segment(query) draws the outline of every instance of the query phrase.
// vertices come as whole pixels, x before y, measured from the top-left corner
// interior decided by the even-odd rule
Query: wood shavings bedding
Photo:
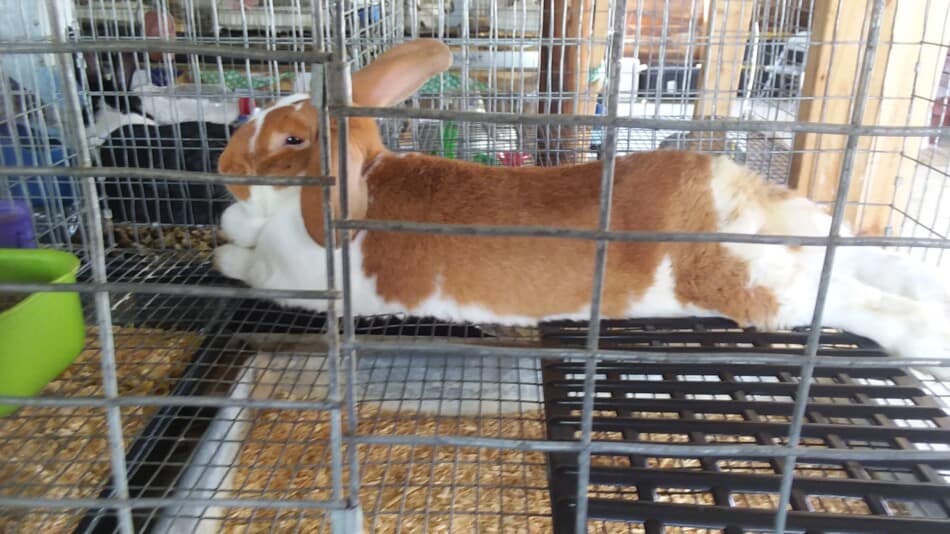
[[[107,482],[110,472],[105,414],[102,408],[80,407],[51,408],[45,407],[23,407],[7,417],[0,419],[0,495],[19,498],[32,497],[54,499],[95,498]],[[120,396],[167,395],[175,380],[183,374],[200,340],[197,334],[146,329],[114,327],[118,384]],[[87,330],[86,346],[70,367],[42,390],[41,397],[102,397],[99,336],[97,327]],[[40,511],[24,508],[0,509],[0,533],[71,532],[82,517],[83,510],[58,510]],[[127,448],[148,422],[157,407],[130,407],[122,409],[123,434]]]
[[[551,527],[545,460],[543,453],[467,448],[415,446],[360,446],[361,501],[365,509],[365,527],[368,532],[419,532],[425,527],[429,532],[549,532]],[[235,498],[324,499],[330,497],[329,418],[326,413],[265,410],[257,414],[239,458],[233,485]],[[532,439],[543,439],[544,429],[541,411],[519,414],[519,425],[493,418],[413,416],[362,408],[359,415],[359,431],[385,435],[435,435],[448,426],[456,430],[455,435]],[[279,531],[322,532],[325,527],[321,513],[301,518],[299,511],[231,509],[221,531],[234,534]]]
[[[117,245],[121,248],[128,248],[162,250],[196,250],[202,252],[210,252],[221,239],[217,230],[212,228],[162,227],[139,227],[128,225],[117,225],[114,229],[114,238]]]
[[[359,450],[362,485],[360,493],[367,532],[550,532],[550,505],[544,453],[448,447],[361,445]],[[249,435],[239,457],[232,488],[234,498],[296,499],[328,499],[330,495],[329,420],[327,413],[266,410],[255,415]],[[362,408],[359,414],[359,432],[377,435],[437,435],[486,436],[522,439],[544,439],[543,412],[521,413],[517,419],[429,416]],[[323,513],[292,510],[230,509],[221,531],[235,534],[282,531],[321,532],[330,530]],[[658,488],[653,500],[681,504],[715,505],[711,492],[678,488]],[[733,495],[735,507],[775,510],[779,496],[771,493],[742,492]],[[702,470],[697,458],[647,458],[648,468]],[[599,486],[590,488],[597,498],[638,500],[636,489]],[[725,470],[775,474],[768,462],[726,460]],[[609,522],[592,522],[592,531],[608,533],[643,532],[642,526]],[[852,504],[819,497],[825,511],[837,513],[863,513]],[[626,456],[594,457],[594,465],[630,466]],[[682,529],[683,532],[710,532],[704,529]],[[675,442],[674,436],[666,435],[661,437]]]

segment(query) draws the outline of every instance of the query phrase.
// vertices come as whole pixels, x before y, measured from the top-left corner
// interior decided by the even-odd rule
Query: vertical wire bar
[[[814,370],[825,303],[831,281],[831,273],[837,247],[834,240],[838,236],[843,222],[847,196],[850,189],[851,175],[860,136],[851,132],[847,139],[842,167],[840,172],[830,230],[826,247],[813,316],[806,346],[806,360],[802,365],[793,414],[786,446],[793,449],[798,446],[801,436],[807,402]],[[865,51],[850,123],[854,129],[861,126],[869,94],[871,77],[880,37],[882,18],[885,0],[875,0],[872,8]],[[779,534],[783,534],[785,530],[795,466],[798,457],[792,455],[785,458],[783,465],[779,499],[774,530]]]
[[[670,6],[667,2],[663,8],[660,39],[659,53],[656,72],[656,85],[654,93],[654,118],[659,120],[661,113],[664,88],[663,74],[666,70],[666,58],[669,29]],[[653,130],[651,137],[651,147],[657,147],[659,143],[658,134],[657,130]],[[638,21],[638,25],[642,23],[642,19]]]
[[[409,21],[411,26],[410,31],[410,38],[414,40],[419,38],[419,23],[418,2],[413,2],[409,4]],[[441,1],[437,3],[441,5]]]
[[[913,114],[914,106],[914,101],[917,97],[916,90],[921,64],[921,59],[925,46],[921,43],[915,62],[915,66],[910,101],[904,123],[910,125]],[[917,179],[917,172],[909,180],[907,200],[903,209],[904,213],[910,214],[910,206]],[[886,229],[892,225],[894,206],[897,200],[898,187],[895,187],[892,197],[891,206],[885,226],[885,235],[887,235]],[[902,158],[908,157],[907,150],[907,137],[903,141],[900,149]],[[917,231],[917,225],[912,225],[912,235],[916,237]],[[922,42],[926,33],[926,24],[920,37]],[[907,248],[908,256],[913,253],[913,248]],[[925,7],[925,12],[929,12],[929,1]],[[904,179],[896,175],[895,179]],[[945,61],[946,57],[944,54],[943,58]],[[906,217],[901,220],[906,221]]]
[[[106,400],[107,439],[109,447],[114,491],[118,500],[127,501],[129,497],[127,474],[120,408],[114,401],[118,398],[114,344],[109,291],[97,291],[95,295],[95,307],[100,329],[101,360],[103,389]],[[57,63],[63,78],[63,91],[66,99],[65,114],[65,127],[75,142],[79,160],[79,167],[93,167],[82,122],[79,95],[74,72],[69,66],[71,62],[66,53],[56,54]],[[105,283],[107,279],[104,244],[104,240],[101,230],[101,212],[94,178],[90,177],[83,180],[83,195],[89,204],[87,223],[89,227],[89,244],[90,262],[96,283]],[[52,23],[54,43],[66,45],[66,40],[59,28],[66,26],[55,0],[47,0],[48,15]],[[128,504],[117,504],[115,508],[118,516],[120,532],[129,534],[134,533],[131,508]]]
[[[356,358],[352,346],[354,342],[354,333],[350,291],[351,287],[350,270],[350,231],[342,231],[340,236],[342,264],[343,328],[344,339],[341,365],[345,365],[346,377],[344,400],[347,413],[348,424],[347,433],[349,438],[355,432],[357,421],[357,412],[355,404]],[[333,94],[334,104],[340,106],[350,106],[350,76],[345,45],[345,16],[346,0],[338,2],[334,20],[337,32],[335,38],[336,52],[331,63],[333,70],[331,76],[337,76],[337,89]],[[341,114],[337,115],[338,141],[338,169],[337,184],[340,202],[340,220],[348,219],[348,118]],[[348,503],[351,507],[358,505],[360,481],[357,447],[348,439],[347,456],[350,470]],[[341,431],[340,422],[341,410],[333,410],[333,424]],[[342,461],[341,451],[334,450],[332,453]]]
[[[45,104],[37,97],[35,106],[24,106],[24,121],[32,127],[27,129],[31,151],[37,155],[46,155],[45,160],[41,158],[34,158],[34,162],[43,160],[45,165],[57,165],[53,158],[50,143],[51,137],[46,118],[47,110],[51,111],[55,109],[55,105]],[[63,205],[59,181],[55,178],[50,180],[44,180],[45,183],[56,187],[43,188],[44,211],[47,218],[48,231],[54,241],[58,239],[58,233],[63,239],[62,247],[68,247],[69,243],[68,218]],[[30,69],[34,88],[42,87],[37,69]],[[62,129],[62,117],[55,117],[59,119],[58,129]]]
[[[581,450],[578,454],[578,466],[575,532],[587,532],[587,491],[590,475],[593,409],[595,394],[595,379],[597,368],[597,359],[594,355],[599,345],[601,314],[601,304],[605,272],[608,241],[598,240],[596,244],[595,269],[592,286],[590,323],[586,344],[587,351],[592,354],[585,362],[584,391],[581,425]],[[623,39],[625,31],[625,17],[627,0],[614,0],[611,24],[608,37],[610,48],[609,54],[610,62],[606,80],[608,97],[606,113],[609,118],[616,118],[618,114],[621,60],[623,52]],[[601,147],[603,164],[601,178],[598,229],[605,232],[609,227],[617,141],[617,128],[608,124],[604,130],[604,135]]]
[[[320,147],[320,173],[325,176],[330,174],[331,164],[330,120],[327,109],[328,100],[326,90],[328,86],[324,65],[314,64],[311,68],[311,98],[318,111],[318,143]],[[339,371],[339,363],[341,358],[339,328],[339,319],[335,298],[327,301],[326,322],[326,329],[329,382],[328,400],[340,402]],[[336,289],[335,253],[335,229],[333,225],[332,200],[332,188],[322,187],[322,201],[324,213],[325,247],[326,253],[327,289]],[[342,434],[340,420],[340,408],[336,407],[331,410],[331,475],[335,500],[342,499]],[[317,0],[311,0],[311,9],[313,13],[311,30],[314,50],[320,52],[324,51],[325,44],[320,36],[319,29],[325,22]]]
[[[470,55],[473,44],[471,37],[471,23],[470,0],[463,0],[462,11],[461,37],[463,44],[461,52],[462,63],[461,68],[461,81],[459,105],[465,110],[465,103],[469,97],[470,86],[468,82],[470,74]],[[454,121],[453,125],[454,129],[453,138],[456,153],[450,154],[450,159],[460,159],[464,157],[464,153],[459,155],[460,149],[460,139],[469,139],[470,121]],[[444,154],[446,150],[444,133],[440,136],[441,142],[441,148]],[[445,122],[439,121],[444,126]]]
[[[343,468],[342,445],[342,410],[337,406],[330,410],[330,416],[331,492],[332,500],[343,500],[343,487],[342,472]],[[341,80],[345,77],[345,42],[344,37],[345,27],[344,12],[346,3],[342,1],[335,5],[334,22],[336,26],[335,45],[337,49],[332,64],[330,76],[336,88],[330,97],[337,104],[345,93],[346,82]],[[340,355],[337,351],[328,353],[328,371],[329,375],[328,400],[335,403],[339,403],[342,397],[340,382]],[[338,153],[339,163],[337,180],[343,213],[340,217],[345,219],[346,193],[345,175],[346,171],[345,149]],[[346,134],[345,119],[338,117],[339,145],[344,148]],[[330,322],[328,317],[327,328],[339,331],[339,324]],[[335,254],[335,249],[329,248],[332,241],[327,243],[327,255],[331,257]],[[333,233],[335,229],[331,220],[328,232]],[[346,278],[344,274],[344,285],[347,285]],[[344,242],[344,249],[348,245]]]
[[[632,77],[635,81],[636,90],[632,92],[630,100],[630,108],[627,115],[633,117],[636,112],[636,104],[640,98],[640,94],[644,95],[643,102],[647,102],[646,94],[649,78],[648,61],[642,70],[635,70]],[[644,2],[639,2],[636,4],[635,27],[633,39],[633,56],[636,60],[636,64],[638,69],[640,64],[643,20]],[[636,130],[630,129],[625,129],[625,134],[626,140],[625,147],[627,151],[632,151],[631,147],[632,139]],[[641,90],[640,83],[640,72],[644,73],[644,86]],[[650,137],[655,141],[657,136],[655,130]],[[643,113],[645,116],[647,107],[644,107]],[[657,147],[656,142],[650,148]],[[693,39],[691,33],[689,39]],[[603,137],[601,143],[603,146]]]
[[[564,15],[561,18],[560,33],[556,40],[559,47],[556,92],[556,105],[555,109],[557,114],[563,114],[564,110],[566,97],[565,82],[565,74],[567,59],[566,53],[568,44],[574,41],[567,38],[567,29],[568,17],[566,16],[572,0],[563,0],[561,2]],[[567,143],[562,142],[565,134],[565,128],[568,132],[572,131],[561,125],[556,125],[557,139],[555,145],[555,149],[553,154],[555,165],[559,165],[566,162],[565,158],[566,146],[570,146],[570,142],[574,139],[568,139]]]
[[[684,77],[684,89],[680,91],[679,106],[672,112],[684,118],[689,118],[687,111],[691,97],[690,95],[692,82],[695,78],[693,71],[695,54],[696,48],[701,45],[697,42],[698,24],[700,18],[697,14],[697,10],[698,0],[693,0],[690,5],[689,20],[687,26],[687,36],[684,55],[683,68],[685,72]],[[656,147],[657,143],[652,146]]]
[[[574,79],[570,94],[564,94],[564,103],[570,98],[572,113],[578,113],[581,97],[581,88],[585,86],[585,77],[589,74],[582,71],[583,60],[581,51],[586,47],[586,54],[589,59],[594,39],[593,32],[588,33],[585,40],[584,33],[585,18],[593,21],[593,13],[588,15],[583,9],[578,9],[575,33],[571,38],[573,42],[571,48],[575,51],[573,65]],[[576,162],[582,160],[584,150],[582,149],[581,139],[586,131],[586,127],[574,127],[567,151],[571,152],[568,161]],[[595,7],[595,1],[590,1],[591,8]],[[564,91],[565,86],[563,78],[561,90]],[[580,0],[582,7],[585,0]],[[564,16],[566,25],[568,17]],[[562,79],[565,74],[562,70]],[[567,31],[564,36],[567,38]],[[567,47],[564,48],[566,54]],[[565,153],[565,158],[569,157]]]
[[[930,224],[925,226],[931,236],[938,235],[938,226],[941,213],[941,202],[937,203]],[[919,49],[915,72],[915,79],[913,87],[917,88],[917,77],[922,67],[921,60],[925,46],[923,42],[926,37],[928,20],[922,29],[921,39],[922,43]],[[926,168],[925,175],[925,180],[929,181],[937,172],[933,156],[924,164],[918,163],[914,165],[916,175],[922,165]],[[941,249],[936,250],[928,247],[922,250],[920,254],[920,260],[926,263],[931,254],[937,254],[937,260],[934,264],[939,266],[945,251]],[[936,59],[937,64],[930,66],[938,73],[943,73],[947,54],[940,54]],[[944,198],[950,180],[945,178],[939,180],[939,191],[936,196],[937,200]],[[935,106],[939,100],[940,94],[934,94],[929,97],[925,95],[920,98],[931,101],[931,105]],[[941,37],[939,43],[945,43],[948,29],[944,23]],[[944,122],[947,112],[946,107],[941,114],[940,125]],[[938,89],[941,83],[940,79],[942,75],[938,74],[935,78]],[[926,13],[930,12],[930,0],[928,0],[924,8]],[[912,93],[910,110],[915,96]],[[910,124],[909,116],[906,124]],[[942,45],[937,49],[944,49]]]
[[[924,175],[924,188],[920,195],[922,199],[927,197],[927,184],[934,171],[935,164],[932,157],[926,162],[914,163],[914,171],[910,177],[895,176],[894,179],[907,180],[907,198],[903,211],[910,216],[913,193],[916,188],[921,165],[926,168]],[[928,66],[922,65],[922,58],[925,47],[924,41],[926,37],[928,20],[922,29],[921,42],[916,59],[910,100],[904,124],[911,125],[914,109],[914,101],[918,99],[929,100],[928,95],[920,95],[915,92],[919,82],[919,72]],[[923,228],[925,237],[938,236],[938,219],[940,214],[939,201],[932,222]],[[886,229],[892,225],[893,212],[896,208],[898,187],[895,187],[887,222]],[[932,66],[938,72],[943,72],[947,54],[938,54],[937,64]],[[908,154],[907,137],[902,142],[900,152],[902,158],[916,158],[917,154]],[[945,43],[948,30],[947,15],[945,15],[940,39],[937,43]],[[923,200],[918,205],[918,210],[913,216],[918,222],[923,220]],[[939,199],[943,197],[948,180],[943,178],[939,192],[935,197]],[[916,237],[921,229],[921,223],[911,225],[911,237]],[[920,251],[920,259],[925,262],[932,249],[926,248]],[[940,265],[944,253],[942,249],[935,252],[937,256],[936,265]],[[907,216],[901,218],[901,227],[896,235],[902,235]],[[925,13],[929,13],[932,1],[928,0],[924,6]],[[943,124],[947,112],[945,108],[938,124]],[[936,105],[940,94],[936,94],[930,105]],[[907,247],[908,256],[914,254],[914,248]],[[942,46],[938,46],[939,51],[946,48]],[[940,83],[938,75],[937,80],[938,87]],[[933,24],[941,24],[935,20]]]

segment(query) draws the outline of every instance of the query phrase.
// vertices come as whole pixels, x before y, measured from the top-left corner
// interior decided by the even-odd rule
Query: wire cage
[[[258,108],[289,93],[310,92],[325,117],[365,115],[343,99],[344,74],[362,67],[391,46],[418,37],[437,37],[451,48],[455,63],[400,106],[373,110],[388,148],[506,166],[567,165],[642,151],[682,148],[729,155],[762,175],[841,211],[863,239],[898,249],[950,273],[950,160],[947,89],[950,84],[950,4],[943,1],[811,0],[49,0],[0,2],[1,223],[9,206],[26,207],[30,228],[27,246],[67,251],[81,259],[76,283],[62,290],[79,292],[87,325],[85,346],[73,362],[33,397],[0,396],[18,409],[0,418],[0,532],[945,532],[950,526],[950,389],[921,370],[898,363],[867,339],[814,324],[782,332],[760,332],[717,318],[637,318],[622,321],[554,322],[519,328],[397,315],[351,316],[341,292],[318,288],[292,296],[330,300],[332,312],[319,314],[272,303],[287,292],[248,288],[217,273],[210,264],[221,213],[232,202],[216,164],[234,129]],[[57,288],[0,277],[0,298]]]

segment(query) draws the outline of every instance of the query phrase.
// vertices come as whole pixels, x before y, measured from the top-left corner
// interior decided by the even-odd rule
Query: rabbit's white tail
[[[903,358],[950,360],[950,329],[941,303],[918,300],[887,292],[863,283],[856,278],[835,277],[832,281],[825,310],[826,323],[872,339],[895,356]],[[950,379],[950,368],[935,367],[929,370],[943,379]]]
[[[896,357],[926,360],[950,360],[950,276],[900,253],[876,247],[838,247],[822,322],[823,326],[842,329],[872,339]],[[721,159],[716,161],[713,188],[720,220],[720,231],[824,237],[830,233],[831,217],[826,210],[805,198],[791,195],[772,187],[742,168]],[[775,295],[779,308],[772,324],[758,325],[764,328],[802,326],[811,323],[824,255],[822,247],[781,247],[730,243],[724,247],[748,264],[752,282],[768,287]],[[943,379],[950,379],[950,367],[934,367],[927,370]],[[839,233],[846,238],[854,234],[844,226]]]
[[[941,274],[941,269],[926,265],[906,255],[877,248],[859,248],[842,249],[842,266],[853,273],[852,288],[847,287],[837,290],[857,293],[849,299],[865,301],[852,303],[853,307],[864,306],[867,310],[856,312],[851,320],[867,322],[850,327],[852,331],[875,339],[895,356],[919,359],[950,359],[950,286],[947,273]],[[926,370],[944,381],[950,381],[950,367],[934,367]],[[836,300],[848,302],[849,296],[838,294]]]
[[[872,339],[892,355],[901,358],[928,360],[950,360],[950,323],[947,312],[948,300],[943,281],[934,272],[911,259],[876,248],[843,248],[836,259],[825,304],[822,325],[837,328]],[[820,274],[822,253],[817,250],[800,254],[798,275],[788,280],[781,292],[780,322],[787,326],[809,324],[812,317]],[[950,380],[950,367],[933,367],[926,370],[943,380]]]

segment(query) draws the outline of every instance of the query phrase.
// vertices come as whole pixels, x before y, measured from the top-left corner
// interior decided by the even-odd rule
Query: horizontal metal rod
[[[340,228],[402,232],[479,236],[507,236],[565,238],[587,240],[602,240],[618,242],[708,242],[761,244],[803,246],[826,246],[830,242],[840,246],[894,246],[940,248],[950,248],[950,240],[930,238],[876,237],[839,237],[829,241],[828,237],[808,236],[747,234],[703,232],[601,231],[594,229],[589,230],[558,227],[510,226],[443,224],[387,220],[366,219],[362,220],[339,220],[334,223]]]
[[[332,186],[335,182],[334,177],[266,176],[245,176],[200,172],[159,169],[149,169],[130,167],[102,167],[78,168],[47,166],[37,167],[13,167],[5,166],[0,168],[0,177],[58,177],[62,176],[80,178],[126,178],[168,180],[187,182],[216,183],[239,185],[300,186]]]
[[[0,42],[0,54],[53,54],[83,52],[103,53],[116,52],[160,52],[180,54],[192,54],[262,61],[280,61],[306,63],[328,63],[332,57],[331,53],[311,51],[275,50],[268,49],[218,45],[193,41],[153,39],[112,39],[63,43],[31,41]]]
[[[859,497],[868,494],[897,498],[933,498],[939,496],[950,499],[950,485],[935,482],[911,481],[895,481],[872,479],[842,479],[810,477],[796,477],[796,488],[807,494],[821,494]],[[630,486],[640,483],[680,488],[708,488],[717,486],[724,474],[709,470],[661,469],[628,466],[620,467],[597,466],[592,469],[592,476],[598,483]],[[778,489],[780,475],[772,473],[750,473],[730,472],[728,485],[730,489],[742,491],[774,491]],[[574,474],[575,470],[567,467],[566,473]]]
[[[341,404],[328,401],[312,400],[313,401],[270,399],[242,399],[226,397],[162,396],[137,396],[121,397],[111,400],[104,397],[22,397],[0,396],[0,404],[50,408],[71,407],[80,407],[103,408],[113,406],[127,407],[144,406],[171,407],[234,407],[262,409],[314,410],[327,411],[341,408]],[[278,386],[279,384],[264,383],[265,386]]]
[[[340,292],[336,290],[283,290],[237,287],[220,287],[195,285],[109,282],[103,283],[88,282],[64,284],[48,283],[6,283],[0,283],[0,293],[70,292],[91,293],[106,291],[114,293],[135,293],[227,298],[256,298],[269,299],[274,298],[327,300],[340,298]]]
[[[280,509],[336,510],[345,509],[347,505],[346,501],[325,501],[278,499],[240,499],[185,497],[136,498],[124,499],[117,498],[87,499],[16,498],[0,497],[0,507],[65,509],[80,508],[106,508],[129,507],[135,509],[177,507],[216,507],[243,508]],[[204,493],[204,488],[195,490],[196,493]]]
[[[592,454],[637,455],[680,457],[768,458],[796,456],[802,459],[838,461],[889,461],[898,460],[910,462],[947,461],[947,451],[907,450],[827,449],[803,447],[791,448],[779,445],[675,445],[613,441],[595,441],[590,444]],[[581,451],[582,444],[578,441],[521,440],[500,438],[452,436],[379,435],[360,434],[347,439],[352,443],[368,445],[391,445],[463,447],[494,449],[511,449],[524,451],[574,453]]]
[[[362,117],[433,119],[463,121],[476,123],[519,124],[528,124],[544,126],[574,126],[578,125],[660,130],[725,131],[794,132],[846,135],[852,134],[864,136],[907,137],[944,136],[950,135],[950,127],[910,126],[853,126],[846,124],[832,124],[808,122],[738,120],[734,119],[710,120],[659,119],[586,115],[565,115],[525,114],[494,112],[462,112],[450,110],[413,109],[405,108],[379,108],[331,106],[329,111],[345,116]]]
[[[676,364],[741,364],[745,365],[766,364],[800,367],[804,355],[791,353],[783,354],[752,352],[699,352],[695,353],[647,351],[607,350],[588,351],[584,349],[489,347],[448,343],[416,344],[408,346],[399,343],[361,342],[357,341],[350,346],[364,355],[407,354],[420,355],[431,354],[440,356],[517,359],[571,359],[584,360],[592,358],[643,363]],[[817,367],[856,368],[889,368],[914,366],[937,367],[950,366],[950,360],[934,359],[896,359],[877,356],[857,357],[824,356],[816,358]]]

